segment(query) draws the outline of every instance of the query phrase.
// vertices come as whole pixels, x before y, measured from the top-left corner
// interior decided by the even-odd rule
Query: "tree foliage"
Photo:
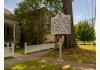
[[[55,15],[58,11],[62,9],[61,7],[62,7],[61,1],[57,0],[23,0],[23,1],[18,4],[17,3],[18,7],[14,10],[16,11],[14,11],[16,16],[17,16],[19,23],[20,21],[21,31],[22,33],[24,38],[23,38],[24,40],[24,41],[34,44],[42,43],[43,42],[43,38],[46,32],[47,34],[48,30],[49,29],[50,31],[50,28],[48,28],[48,26],[50,27],[50,23],[49,25],[50,21],[50,18]]]
[[[86,21],[81,21],[77,24],[75,26],[75,34],[76,38],[80,40],[81,41],[94,41],[95,39],[95,32],[94,25],[93,25],[87,21],[85,20]]]

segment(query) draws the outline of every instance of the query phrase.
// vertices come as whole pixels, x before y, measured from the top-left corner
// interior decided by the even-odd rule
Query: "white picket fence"
[[[45,50],[49,49],[54,48],[54,43],[45,44],[33,45],[27,45],[27,43],[25,43],[25,54],[26,54],[38,51]]]
[[[12,43],[10,48],[9,43],[10,42],[5,43],[7,44],[7,47],[4,47],[4,57],[13,57],[14,55],[14,44]]]

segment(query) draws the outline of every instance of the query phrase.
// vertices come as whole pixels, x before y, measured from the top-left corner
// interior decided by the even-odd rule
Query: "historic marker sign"
[[[60,12],[61,13],[58,13],[55,17],[51,18],[51,34],[55,35],[58,34],[71,34],[71,28],[70,19],[70,15],[64,15],[64,14]]]

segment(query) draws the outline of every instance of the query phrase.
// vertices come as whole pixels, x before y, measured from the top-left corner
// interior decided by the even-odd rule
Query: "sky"
[[[72,4],[73,6],[73,14],[74,22],[75,24],[82,20],[87,19],[91,19],[92,17],[92,0],[74,0]],[[14,9],[18,6],[16,4],[22,1],[23,0],[4,0],[4,7],[12,12],[14,11]],[[95,17],[95,0],[93,0],[93,17]]]

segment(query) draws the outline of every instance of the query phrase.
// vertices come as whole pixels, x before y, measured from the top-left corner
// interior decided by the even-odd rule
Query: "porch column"
[[[14,48],[16,43],[15,37],[15,34],[16,24],[14,24],[13,31],[13,38]]]

